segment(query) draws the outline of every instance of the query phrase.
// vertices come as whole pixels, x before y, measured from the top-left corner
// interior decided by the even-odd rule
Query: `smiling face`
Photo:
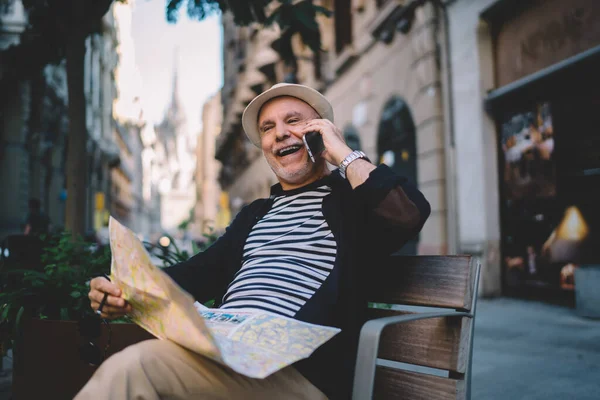
[[[328,173],[324,159],[319,158],[315,164],[310,160],[302,140],[301,130],[307,122],[320,117],[314,109],[306,103],[296,98],[285,96],[275,98],[264,104],[260,111],[258,119],[258,125],[261,138],[261,147],[266,160],[277,177],[284,190],[289,190],[304,186],[319,179]]]

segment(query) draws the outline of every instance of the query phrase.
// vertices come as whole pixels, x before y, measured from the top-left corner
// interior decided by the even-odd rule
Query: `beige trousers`
[[[92,399],[133,400],[178,399],[280,399],[326,400],[326,396],[292,367],[288,367],[264,379],[252,379],[239,374],[207,358],[189,351],[169,341],[157,340],[148,340],[131,346],[107,359],[99,368],[91,379],[77,395],[76,400]]]

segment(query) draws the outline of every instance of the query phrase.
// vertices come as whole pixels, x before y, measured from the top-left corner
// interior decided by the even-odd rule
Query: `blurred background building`
[[[215,157],[215,145],[221,130],[223,115],[223,109],[221,101],[221,94],[217,93],[207,100],[203,107],[202,118],[202,131],[198,137],[196,149],[196,199],[194,211],[194,236],[200,239],[206,234],[223,231],[231,219],[228,204],[225,208],[221,205],[223,197],[227,200],[225,195],[222,191],[218,180],[221,164]]]
[[[106,227],[109,215],[113,215],[142,236],[161,233],[160,200],[157,196],[156,182],[150,184],[148,196],[143,196],[144,179],[149,179],[151,172],[142,162],[142,154],[149,144],[144,142],[142,133],[145,125],[139,93],[127,86],[126,82],[136,76],[134,51],[131,35],[131,4],[114,3],[103,18],[100,31],[87,37],[84,67],[84,84],[87,131],[87,210],[85,218],[86,235],[103,241],[107,240]],[[40,199],[42,210],[48,215],[53,229],[64,228],[67,191],[65,170],[68,122],[67,109],[67,90],[65,62],[50,64],[30,74],[20,74],[0,59],[1,111],[0,150],[0,181],[3,189],[0,198],[0,238],[23,232],[29,198]],[[0,51],[18,47],[28,22],[21,1],[4,1],[0,10]]]
[[[173,84],[171,100],[165,113],[162,122],[154,127],[157,139],[156,148],[157,153],[162,162],[163,167],[160,172],[159,183],[159,190],[161,194],[161,219],[163,227],[170,231],[176,230],[183,222],[185,227],[187,222],[193,220],[193,210],[196,197],[195,184],[195,153],[196,139],[191,133],[187,131],[186,120],[179,97],[179,87],[177,63],[175,63],[173,75]]]
[[[39,199],[50,218],[55,221],[64,221],[64,190],[65,137],[67,128],[66,109],[67,90],[66,85],[66,74],[64,64],[47,66],[36,72],[34,77],[16,81],[12,78],[12,72],[6,64],[0,60],[0,141],[0,178],[3,194],[0,198],[0,238],[10,234],[23,232],[28,200],[31,196]],[[0,10],[0,50],[5,50],[12,46],[18,46],[21,35],[27,26],[27,19],[21,1],[5,2]]]

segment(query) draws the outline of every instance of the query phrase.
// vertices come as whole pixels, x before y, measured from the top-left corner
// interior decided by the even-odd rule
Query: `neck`
[[[323,170],[319,173],[306,180],[299,183],[294,183],[286,182],[280,179],[279,181],[283,190],[286,191],[297,189],[306,186],[323,178],[327,176],[331,173],[327,167],[328,166],[324,166]]]

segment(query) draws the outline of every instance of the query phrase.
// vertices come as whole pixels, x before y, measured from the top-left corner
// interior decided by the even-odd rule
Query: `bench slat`
[[[368,296],[369,301],[382,303],[415,305],[470,310],[472,301],[472,283],[474,279],[471,256],[392,256],[387,259],[384,266],[374,276]]]
[[[383,359],[464,373],[466,369],[468,343],[471,324],[471,319],[466,317],[448,317],[444,318],[436,318],[414,321],[393,325],[384,329],[381,336],[378,357]],[[368,309],[368,315],[369,319],[409,314],[408,312],[380,309]]]
[[[374,392],[373,399],[399,399],[408,400],[417,399],[421,400],[425,399],[430,400],[449,400],[464,399],[465,393],[465,384],[464,380],[457,380],[412,372],[395,369],[382,366],[378,366],[376,371]]]

